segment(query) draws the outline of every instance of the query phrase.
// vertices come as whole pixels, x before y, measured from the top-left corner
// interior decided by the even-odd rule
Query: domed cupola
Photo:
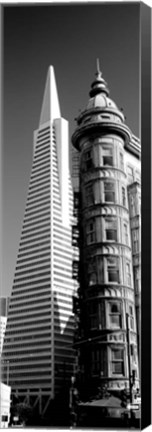
[[[76,120],[78,126],[74,133],[72,137],[72,141],[75,147],[78,148],[78,144],[77,140],[79,136],[84,134],[93,128],[97,129],[102,128],[103,131],[107,129],[107,127],[112,130],[115,131],[126,139],[130,138],[130,132],[128,128],[124,123],[125,121],[123,113],[119,110],[117,106],[113,100],[109,98],[109,90],[106,81],[103,79],[99,64],[99,60],[97,58],[97,66],[96,77],[91,85],[91,89],[89,93],[90,98],[85,109],[81,112]]]

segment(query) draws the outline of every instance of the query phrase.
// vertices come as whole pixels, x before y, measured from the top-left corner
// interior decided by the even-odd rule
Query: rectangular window
[[[87,244],[90,244],[95,242],[95,222],[94,220],[90,220],[88,224],[87,225],[86,229],[87,239]]]
[[[115,241],[117,241],[117,221],[116,219],[111,217],[112,218],[106,218],[105,221],[105,226],[106,240]]]
[[[77,217],[78,217],[79,203],[79,192],[75,191],[74,192],[74,200],[73,207],[74,211],[73,209],[74,213],[74,216]]]
[[[126,266],[126,279],[127,285],[131,286],[131,276],[130,263],[127,263]]]
[[[7,422],[8,420],[8,416],[6,415],[2,415],[2,422]]]
[[[115,282],[119,283],[119,263],[118,258],[112,257],[108,257],[107,260],[107,270],[108,278],[108,282]]]
[[[90,325],[91,329],[95,329],[97,328],[99,324],[98,315],[98,304],[94,302],[93,301],[90,305],[89,311],[89,315]]]
[[[94,202],[93,189],[92,185],[90,185],[86,187],[86,199],[87,205],[92,205]]]
[[[96,284],[97,282],[97,273],[96,264],[96,260],[94,260],[88,264],[88,285],[91,286]]]
[[[124,353],[123,349],[115,349],[113,350],[112,351],[112,374],[120,375],[124,375]]]
[[[98,349],[92,348],[91,355],[91,359],[92,371],[93,375],[98,375],[98,378],[104,374],[105,370],[105,355],[104,348],[102,345],[102,348]]]
[[[128,183],[130,184],[134,182],[134,171],[132,167],[128,166],[127,171]]]
[[[140,295],[140,281],[137,279],[136,278],[134,283],[135,285],[135,293],[136,295]]]
[[[91,286],[96,285],[97,281],[97,275],[95,271],[91,273],[90,271],[89,276],[89,286]]]
[[[134,196],[130,196],[130,209],[131,217],[134,217],[136,213],[135,208],[135,200]]]
[[[122,187],[122,205],[125,206],[126,206],[126,196],[125,187]]]
[[[124,240],[126,245],[130,244],[129,243],[128,232],[128,225],[126,224],[124,224]]]
[[[85,168],[87,170],[91,168],[92,168],[93,165],[92,156],[91,150],[89,150],[84,153]]]
[[[113,182],[107,182],[107,180],[104,184],[104,194],[105,202],[113,202],[114,204],[115,200],[115,183]]]
[[[133,306],[130,305],[129,307],[129,311],[130,323],[130,329],[133,330],[134,330],[134,317]]]
[[[120,166],[121,170],[124,170],[124,160],[123,155],[124,154],[120,153]]]
[[[138,253],[139,251],[139,229],[135,229],[132,231],[133,245],[133,253]]]
[[[112,302],[109,305],[110,310],[109,313],[110,325],[113,327],[121,328],[121,307],[120,303]]]
[[[130,353],[132,357],[133,362],[136,363],[137,361],[137,350],[135,345],[133,344],[131,344],[130,349]]]
[[[106,165],[109,166],[113,166],[113,153],[112,148],[102,147],[103,164],[105,167]]]

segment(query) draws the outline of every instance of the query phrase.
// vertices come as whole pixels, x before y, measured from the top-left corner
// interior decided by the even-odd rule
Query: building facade
[[[49,407],[49,403],[60,391],[63,386],[68,383],[73,372],[75,358],[73,348],[74,317],[73,312],[73,295],[77,287],[77,281],[73,277],[73,264],[78,258],[78,251],[77,246],[72,244],[72,227],[74,222],[73,209],[73,198],[69,167],[69,159],[68,122],[61,116],[53,66],[50,66],[48,71],[39,125],[38,129],[34,133],[33,161],[23,224],[9,308],[7,325],[3,351],[3,374],[5,382],[7,373],[5,362],[9,362],[9,383],[12,389],[12,393],[22,400],[27,401],[33,406],[39,406],[39,413],[45,415]]]
[[[77,127],[72,137],[72,142],[79,155],[79,212],[80,270],[79,276],[80,288],[78,313],[79,317],[79,336],[76,343],[79,348],[79,361],[81,382],[87,387],[87,391],[93,395],[97,392],[97,388],[106,386],[110,391],[129,389],[130,373],[135,374],[134,387],[139,389],[139,374],[136,315],[140,294],[139,288],[135,298],[135,287],[134,282],[135,262],[133,248],[133,238],[135,230],[140,225],[138,216],[130,214],[130,201],[133,194],[137,195],[138,186],[135,182],[140,175],[140,144],[138,139],[134,137],[125,122],[123,114],[109,97],[109,91],[106,83],[103,78],[98,65],[96,76],[91,88],[89,101],[85,110],[81,112],[77,120]],[[134,178],[129,177],[129,170],[133,167]],[[139,250],[138,253],[138,267],[139,271]]]

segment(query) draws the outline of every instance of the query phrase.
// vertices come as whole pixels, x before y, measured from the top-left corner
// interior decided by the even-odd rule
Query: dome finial
[[[100,65],[99,58],[97,58],[96,61],[97,71],[97,75],[101,75]]]

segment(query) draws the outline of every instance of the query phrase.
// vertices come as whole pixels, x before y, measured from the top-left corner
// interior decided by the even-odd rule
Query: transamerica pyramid
[[[3,382],[7,381],[9,367],[9,384],[19,401],[27,401],[30,405],[39,407],[39,412],[44,415],[49,408],[50,400],[55,397],[62,387],[70,378],[73,373],[74,362],[73,345],[74,322],[73,307],[73,296],[77,287],[77,280],[73,279],[73,264],[78,258],[78,248],[72,244],[72,225],[76,223],[73,214],[73,196],[70,177],[69,164],[69,151],[68,122],[61,117],[58,97],[53,66],[49,66],[38,129],[34,133],[33,161],[22,230],[17,259],[9,307],[6,331],[3,349]]]

